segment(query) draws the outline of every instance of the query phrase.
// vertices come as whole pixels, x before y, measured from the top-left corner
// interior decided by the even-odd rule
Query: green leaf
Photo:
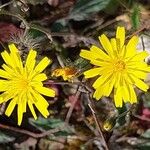
[[[30,124],[31,124],[37,128],[38,129],[42,131],[44,130],[42,129],[47,130],[56,128],[60,128],[62,130],[60,130],[62,134],[73,134],[75,132],[73,127],[72,127],[68,125],[65,125],[67,124],[63,121],[59,119],[51,118],[47,118],[47,119],[40,117],[36,120],[35,120],[31,118],[29,120]]]
[[[141,136],[145,138],[150,138],[150,129],[146,130],[146,132],[144,132]]]
[[[136,147],[140,150],[150,150],[150,142],[146,141],[148,142],[145,142],[142,144],[137,145]]]
[[[15,137],[12,137],[8,135],[3,132],[0,131],[0,143],[3,143],[1,144],[6,143],[13,142],[15,139]]]
[[[146,92],[143,96],[144,107],[149,108],[150,108],[150,92]]]
[[[70,14],[69,18],[75,20],[79,20],[77,21],[87,19],[89,16],[102,10],[105,9],[111,0],[78,0],[74,7],[70,13]]]
[[[60,19],[58,20],[52,24],[51,29],[52,32],[60,32],[62,30],[67,28],[68,21],[65,19]]]
[[[133,10],[131,14],[131,19],[132,25],[135,30],[138,29],[139,25],[140,27],[140,8],[138,4],[135,4],[133,8]]]
[[[75,60],[74,65],[75,66],[79,69],[83,71],[90,69],[91,65],[90,65],[88,60],[82,59],[84,58],[79,57],[79,58]]]

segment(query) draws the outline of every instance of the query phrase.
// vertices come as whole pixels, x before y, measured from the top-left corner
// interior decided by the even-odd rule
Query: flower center
[[[115,72],[119,72],[125,70],[126,66],[125,62],[121,60],[119,60],[115,62],[114,65],[114,70]]]
[[[29,86],[29,81],[26,79],[19,79],[17,83],[17,88],[21,90],[26,90]]]

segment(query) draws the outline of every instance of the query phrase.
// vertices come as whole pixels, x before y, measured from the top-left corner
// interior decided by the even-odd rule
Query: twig
[[[20,20],[24,23],[26,29],[28,30],[30,28],[28,23],[22,16],[18,14],[14,14],[9,12],[5,10],[0,10],[0,15],[6,15],[14,17]]]
[[[36,133],[26,130],[25,130],[18,128],[10,126],[4,125],[5,124],[0,124],[0,128],[1,128],[14,131],[15,132],[16,132],[28,135],[35,138],[39,138],[47,136],[53,134],[62,130],[63,130],[64,127],[60,128],[51,129],[43,132],[41,133]]]
[[[13,0],[11,1],[6,3],[0,6],[0,10],[1,9],[13,3],[15,1]]]
[[[24,36],[25,36],[29,29],[34,29],[39,31],[45,34],[50,41],[51,43],[52,40],[51,33],[48,31],[39,26],[35,25],[33,25],[27,22],[22,16],[18,14],[14,14],[9,12],[5,10],[0,10],[0,15],[6,15],[14,17],[22,21],[25,26]]]
[[[141,116],[133,114],[133,116],[141,120],[145,121],[150,122],[150,119],[145,117],[145,118]]]
[[[63,82],[57,81],[53,81],[55,82],[50,81],[47,81],[43,83],[49,85],[49,84],[58,85],[82,85],[84,83],[80,82],[65,82],[61,81]]]
[[[144,52],[145,48],[143,36],[141,36],[141,41],[143,49]]]
[[[89,94],[87,94],[88,96],[88,105],[92,113],[96,126],[99,133],[101,139],[104,147],[105,147],[105,150],[109,150],[107,144],[103,135],[100,123],[95,112],[95,109],[93,105],[92,104],[91,98]]]
[[[6,102],[5,102],[1,104],[0,105],[0,115],[1,115],[5,112],[6,106]]]
[[[126,39],[129,39],[135,35],[137,35],[142,31],[147,28],[145,27],[147,26],[144,26],[142,27],[138,30],[134,32],[134,33],[126,37]]]
[[[129,13],[130,11],[130,10],[122,1],[118,0],[117,0],[119,4],[120,3]]]
[[[66,116],[65,122],[68,123],[69,123],[70,118],[71,116],[76,103],[77,103],[77,102],[79,98],[81,93],[78,89],[81,87],[79,86],[78,85],[77,91],[75,95],[74,101],[73,102],[70,107]]]
[[[85,82],[85,81],[80,82],[82,81],[77,82],[79,81],[75,82],[71,82],[59,81],[55,81],[53,82],[49,80],[43,83],[46,85],[79,85],[83,87],[85,87],[83,88],[87,91],[85,92],[88,93],[90,92],[90,94],[93,90],[86,85]],[[82,93],[84,91],[80,89],[79,89]]]
[[[113,19],[109,21],[108,21],[97,28],[96,31],[98,31],[114,23],[118,21],[116,18],[114,19]],[[89,36],[93,34],[94,33],[91,33],[87,34],[87,36]],[[94,32],[95,32],[95,31],[94,30]]]

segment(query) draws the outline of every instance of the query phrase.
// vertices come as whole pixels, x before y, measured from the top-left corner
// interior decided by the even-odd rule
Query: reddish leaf
[[[74,105],[74,102],[75,100],[76,102],[74,107],[75,110],[77,111],[81,111],[82,108],[81,107],[79,100],[76,101],[76,98],[76,96],[74,95],[69,96],[68,98],[70,105]]]
[[[150,109],[146,108],[144,108],[142,112],[142,116],[148,118],[150,118]]]
[[[22,33],[22,29],[16,27],[15,25],[3,22],[0,22],[0,41],[5,42],[9,42],[9,40],[13,37],[11,36],[16,35],[20,33],[21,31]]]

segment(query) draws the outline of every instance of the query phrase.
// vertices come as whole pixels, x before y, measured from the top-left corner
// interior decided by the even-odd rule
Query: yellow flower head
[[[5,49],[5,51],[1,53],[1,55],[5,62],[2,66],[3,69],[0,69],[0,77],[4,79],[0,79],[0,92],[4,92],[0,95],[0,103],[6,102],[9,100],[11,100],[5,112],[5,114],[9,117],[17,104],[18,108],[17,106],[18,121],[18,125],[21,125],[23,115],[26,111],[26,104],[30,108],[31,112],[35,119],[37,119],[36,113],[35,113],[33,105],[35,105],[44,117],[48,117],[49,113],[47,109],[49,104],[48,103],[41,94],[51,97],[55,97],[55,93],[54,90],[44,87],[43,86],[42,81],[46,80],[47,79],[46,75],[41,72],[49,65],[50,61],[47,57],[43,58],[36,66],[36,55],[37,55],[36,51],[32,50],[33,49],[30,50],[25,63],[23,66],[23,64],[19,54],[18,50],[14,44],[10,44],[9,46],[10,52],[9,54]]]
[[[104,34],[100,36],[99,35],[99,40],[104,50],[104,51],[96,46],[94,44],[90,49],[90,51],[86,50],[81,50],[80,56],[91,61],[89,62],[97,67],[94,68],[84,72],[85,78],[91,78],[97,76],[99,76],[95,82],[94,81],[93,87],[95,90],[93,97],[97,99],[98,100],[103,96],[109,96],[113,89],[114,89],[114,100],[116,107],[122,107],[124,101],[125,102],[136,103],[137,101],[137,97],[134,90],[134,86],[136,86],[140,89],[146,92],[148,88],[149,88],[147,84],[145,84],[142,80],[146,78],[147,73],[150,72],[150,68],[144,61],[144,60],[148,55],[147,51],[139,52],[136,48],[138,42],[138,38],[137,36],[133,36],[126,45],[125,42],[125,31],[124,27],[117,27],[116,37],[109,40]]]
[[[76,69],[73,67],[63,67],[65,68],[56,69],[52,72],[52,76],[56,76],[57,77],[62,76],[62,77],[64,81],[69,80],[67,81],[72,81],[72,80],[75,76],[77,73],[77,69]]]

